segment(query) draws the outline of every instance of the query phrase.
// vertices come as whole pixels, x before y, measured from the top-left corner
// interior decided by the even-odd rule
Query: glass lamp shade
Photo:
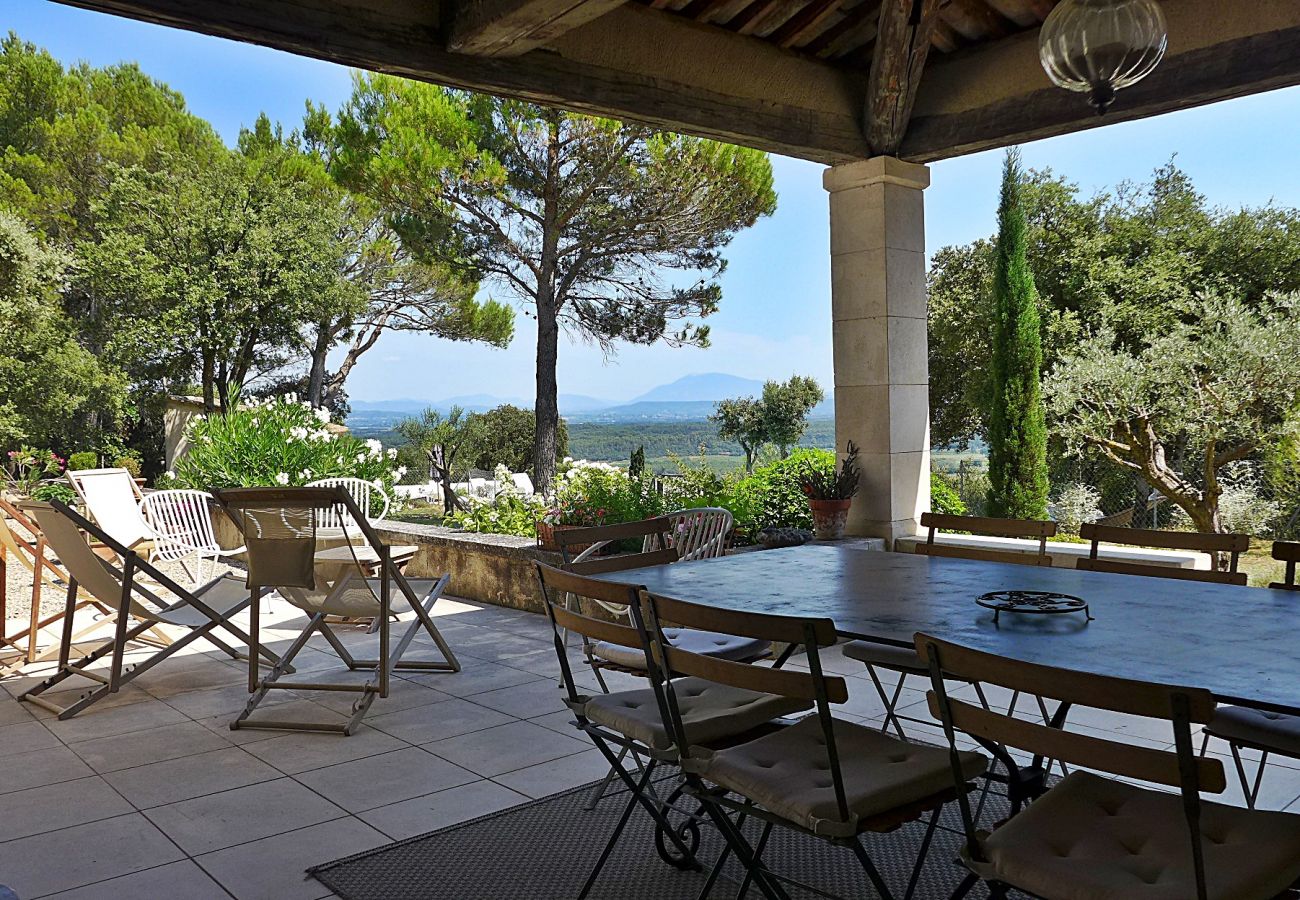
[[[1102,114],[1110,104],[1117,91],[1136,83],[1153,71],[1163,57],[1167,46],[1167,24],[1157,0],[1062,0],[1046,19],[1040,31],[1039,48],[1042,65],[1053,83],[1068,90],[1088,93],[1091,104]]]

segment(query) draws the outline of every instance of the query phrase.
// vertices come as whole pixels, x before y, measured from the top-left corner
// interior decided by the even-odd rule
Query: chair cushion
[[[691,743],[705,745],[749,731],[773,719],[807,710],[812,705],[804,701],[722,685],[698,678],[681,678],[673,683],[683,723]],[[665,749],[673,744],[665,727],[653,690],[648,688],[594,696],[580,710],[590,720],[656,749]]]
[[[982,841],[988,862],[971,864],[980,874],[1052,900],[1185,900],[1196,896],[1191,850],[1180,795],[1142,788],[1077,770]],[[1279,894],[1300,875],[1300,816],[1203,803],[1201,827],[1210,900],[1267,900]]]
[[[858,660],[869,665],[882,667],[914,674],[926,674],[928,669],[914,648],[907,648],[866,641],[856,640],[844,644],[842,652],[844,656]]]
[[[699,630],[669,627],[663,629],[664,636],[672,646],[697,654],[731,660],[744,661],[761,658],[770,651],[771,645],[766,641]],[[627,668],[642,670],[646,668],[644,652],[638,648],[631,648],[603,642],[592,644],[592,653],[597,657]]]
[[[1284,755],[1300,757],[1300,717],[1235,706],[1220,706],[1205,729],[1210,735],[1230,741],[1238,741]]]
[[[871,728],[836,719],[834,731],[852,822],[840,820],[821,721],[812,715],[793,726],[734,747],[700,754],[684,761],[682,766],[813,833],[828,836],[848,836],[858,832],[858,820],[870,818],[955,788],[948,749],[900,741]],[[960,756],[964,778],[975,778],[985,770],[988,761],[979,753],[963,752]]]

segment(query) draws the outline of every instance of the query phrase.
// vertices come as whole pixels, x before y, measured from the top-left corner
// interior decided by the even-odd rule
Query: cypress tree
[[[1041,386],[1042,351],[1037,293],[1026,255],[1026,222],[1021,195],[1021,171],[1019,151],[1012,148],[1005,157],[998,218],[999,227],[994,276],[994,308],[989,435],[989,489],[987,509],[988,516],[1029,519],[1046,519],[1048,491],[1045,412]]]

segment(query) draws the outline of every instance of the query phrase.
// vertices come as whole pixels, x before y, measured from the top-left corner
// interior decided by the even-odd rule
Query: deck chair
[[[249,702],[229,727],[353,734],[376,698],[387,698],[393,671],[460,671],[458,661],[431,618],[431,610],[451,580],[449,574],[435,580],[408,580],[392,560],[390,547],[383,544],[349,491],[344,486],[283,488],[246,488],[215,490],[213,495],[243,533],[247,550],[252,647],[259,647],[258,598],[262,589],[276,589],[282,598],[308,615],[308,623],[284,652],[282,660],[264,678],[255,665],[249,665]],[[345,515],[379,557],[379,578],[362,577],[360,563],[331,582],[316,578],[317,523],[324,515],[337,522]],[[317,691],[359,693],[347,722],[304,723],[251,717],[271,691]],[[315,632],[320,633],[350,672],[365,672],[365,682],[328,682],[285,679],[293,660]],[[326,620],[326,616],[375,620],[379,653],[373,658],[354,658]],[[438,661],[402,659],[420,631],[432,639],[443,657]],[[393,646],[391,614],[410,609],[416,616]],[[402,598],[395,604],[392,594],[395,588]]]
[[[246,548],[223,549],[217,541],[209,507],[213,497],[205,491],[191,490],[159,490],[144,496],[141,505],[142,514],[155,537],[149,556],[150,561],[178,562],[196,585],[204,582],[205,562],[209,571],[215,574],[216,563],[224,557],[242,554]]]
[[[606,574],[649,566],[676,563],[680,557],[670,535],[674,522],[670,515],[640,521],[610,525],[556,530],[555,536],[566,570],[584,575]],[[749,662],[767,657],[771,652],[771,644],[737,636],[670,627],[666,633],[670,640],[702,654]],[[593,642],[583,638],[584,653],[603,691],[609,691],[602,670],[611,670],[642,676],[646,674],[644,656],[635,649],[608,642]],[[640,552],[603,556],[596,555],[610,544],[632,541],[641,543]],[[628,606],[595,599],[595,603],[610,615],[631,622]],[[575,553],[575,547],[584,548]]]
[[[990,831],[980,830],[963,793],[959,798],[965,838],[961,859],[970,872],[952,898],[960,900],[981,880],[994,898],[1025,895],[1040,898],[1146,898],[1170,900],[1274,900],[1300,880],[1300,815],[1252,810],[1202,801],[1201,792],[1220,794],[1227,785],[1222,762],[1195,756],[1190,726],[1208,721],[1214,713],[1215,699],[1204,689],[1154,684],[1021,662],[959,646],[925,634],[916,634],[915,643],[933,678],[928,696],[932,712],[943,723],[953,762],[953,779],[959,782],[957,734],[965,733],[1009,766],[1018,778],[1044,785],[1042,761],[1047,756],[1066,760],[1078,768]],[[1143,747],[1012,718],[948,696],[945,681],[950,676],[1044,694],[1062,703],[1170,722],[1173,748]],[[1176,789],[1176,794],[1102,776],[1111,775]],[[1010,755],[1008,746],[1036,755],[1022,767]]]
[[[1239,555],[1249,550],[1249,536],[1240,534],[1207,534],[1113,527],[1093,522],[1081,525],[1080,538],[1091,543],[1089,557],[1077,560],[1076,568],[1084,570],[1236,585],[1247,585],[1248,574],[1238,571]],[[1100,558],[1101,542],[1124,545],[1186,550],[1209,553],[1216,567],[1208,570],[1189,569]],[[1228,556],[1228,571],[1217,568],[1220,555]]]
[[[38,525],[27,515],[5,499],[0,498],[0,627],[6,620],[5,602],[11,565],[15,560],[31,573],[32,585],[28,626],[11,634],[0,633],[0,648],[9,647],[19,654],[12,661],[0,664],[0,677],[7,676],[29,664],[48,659],[58,654],[60,645],[56,642],[43,650],[36,644],[40,631],[63,618],[68,611],[62,609],[44,616],[40,614],[42,587],[48,586],[64,594],[72,579],[51,551]],[[111,609],[80,588],[73,609],[73,614],[88,606],[103,615],[111,615]],[[96,621],[72,636],[74,643],[102,625]],[[26,646],[19,644],[26,638]],[[20,528],[27,536],[19,533]]]
[[[654,774],[662,768],[675,766],[679,757],[662,710],[662,683],[650,661],[642,663],[651,682],[646,688],[591,695],[577,685],[563,635],[569,632],[647,655],[646,633],[636,610],[638,587],[593,579],[535,562],[537,574],[560,663],[566,705],[575,716],[575,726],[589,738],[609,761],[612,773],[629,791],[623,813],[578,896],[580,900],[588,895],[638,804],[657,822],[656,845],[662,859],[679,868],[694,868],[700,833],[689,813],[682,825],[671,824],[670,815],[680,791],[661,801],[654,792]],[[771,729],[773,720],[810,709],[807,700],[710,684],[689,678],[676,685],[682,700],[683,727],[699,745],[720,746]],[[567,598],[575,596],[628,610],[633,624],[612,623],[571,609]],[[634,771],[625,764],[628,759],[639,762]]]
[[[191,591],[181,586],[106,532],[60,501],[24,503],[21,508],[33,518],[69,574],[57,672],[17,697],[55,713],[61,719],[71,718],[199,638],[204,638],[236,660],[249,657],[225,642],[217,633],[223,632],[239,644],[251,646],[248,635],[231,622],[232,617],[249,606],[249,593],[242,579],[227,574]],[[76,609],[79,588],[112,611],[113,636],[71,661],[74,640],[72,612]],[[126,665],[127,646],[161,624],[188,629],[188,633],[159,649],[146,659]],[[74,703],[62,708],[41,695],[73,675],[94,681],[100,686],[81,694]],[[124,561],[120,569],[94,553],[81,532],[99,539]],[[178,599],[168,602],[135,581],[137,573],[147,574]],[[107,676],[90,666],[107,656],[111,657]],[[262,654],[271,664],[280,662],[275,654],[262,650]]]
[[[1046,540],[1057,533],[1057,522],[1042,520],[1001,519],[925,512],[920,524],[928,530],[926,542],[915,545],[916,554],[939,557],[1035,566],[1052,566],[1052,560],[1046,551]],[[907,739],[902,722],[920,723],[924,720],[898,714],[897,707],[909,677],[928,677],[928,669],[913,648],[888,645],[856,639],[845,644],[843,654],[864,663],[885,710],[882,731],[892,727],[900,739]],[[1037,539],[1039,548],[1035,554],[942,544],[935,542],[939,529],[980,535]],[[880,676],[881,671],[894,672],[898,677],[891,690],[887,690]],[[1014,713],[1020,694],[1012,693],[1007,714]],[[1046,721],[1050,715],[1039,697],[1040,713]],[[988,704],[981,687],[975,684],[982,703]]]
[[[90,518],[119,545],[132,549],[152,549],[154,534],[139,507],[143,496],[130,472],[123,467],[85,470],[68,470],[65,474]]]
[[[1248,807],[1254,809],[1270,755],[1300,760],[1300,716],[1290,715],[1242,706],[1226,705],[1217,708],[1213,717],[1203,730],[1201,755],[1205,755],[1210,737],[1227,741]],[[1300,592],[1300,585],[1297,581],[1297,565],[1300,561],[1300,543],[1279,541],[1272,545],[1272,558],[1286,565],[1284,581],[1271,583],[1269,589]],[[1241,752],[1242,748],[1256,750],[1260,755],[1253,779],[1249,777]]]
[[[946,804],[975,788],[974,780],[984,773],[988,759],[973,751],[956,756],[960,780],[955,786],[947,752],[940,748],[903,742],[880,731],[832,716],[831,706],[848,701],[846,679],[823,672],[820,649],[836,644],[837,636],[832,620],[745,612],[687,602],[641,591],[652,661],[659,667],[666,715],[663,725],[678,748],[688,794],[699,799],[728,844],[710,879],[716,879],[727,854],[734,854],[747,872],[738,896],[743,896],[751,883],[772,900],[788,900],[785,882],[826,896],[818,886],[801,884],[763,864],[763,855],[776,825],[851,850],[881,899],[894,896],[860,839],[863,834],[893,832],[905,823],[929,818],[903,897],[910,898],[918,886],[932,840]],[[817,712],[791,726],[722,748],[701,747],[687,724],[690,695],[682,687],[702,683],[710,689],[758,692],[812,704]],[[799,646],[806,653],[807,672],[747,665],[705,656],[672,645],[662,631],[666,622]],[[732,816],[756,819],[764,824],[752,845]]]

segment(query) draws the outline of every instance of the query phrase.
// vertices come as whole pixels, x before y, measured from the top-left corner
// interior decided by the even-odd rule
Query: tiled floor
[[[209,646],[173,658],[145,674],[117,696],[64,723],[0,692],[0,884],[9,884],[21,898],[215,898],[311,900],[331,894],[302,873],[305,867],[478,816],[594,780],[605,773],[604,760],[569,726],[556,683],[558,667],[544,619],[535,615],[448,599],[438,604],[438,623],[462,661],[462,673],[417,675],[398,680],[389,699],[376,702],[362,729],[352,737],[228,729],[227,724],[245,702],[244,669]],[[854,721],[879,721],[881,706],[860,665],[831,652],[826,668],[850,676],[850,699],[841,712]],[[275,711],[278,718],[342,720],[352,697],[315,694],[312,699],[284,696]],[[1261,806],[1300,810],[1300,764],[1271,768],[1265,779]],[[1102,717],[1079,724],[1152,745],[1169,746],[1163,732],[1150,724]],[[267,640],[287,641],[302,623],[280,602],[262,623]],[[299,659],[299,670],[317,677],[335,666],[323,643],[316,639]],[[14,696],[34,678],[11,678],[2,684]],[[371,639],[354,629],[344,640],[357,646]],[[909,704],[924,703],[922,691],[907,689]],[[1240,791],[1234,785],[1228,799],[1239,803]]]

